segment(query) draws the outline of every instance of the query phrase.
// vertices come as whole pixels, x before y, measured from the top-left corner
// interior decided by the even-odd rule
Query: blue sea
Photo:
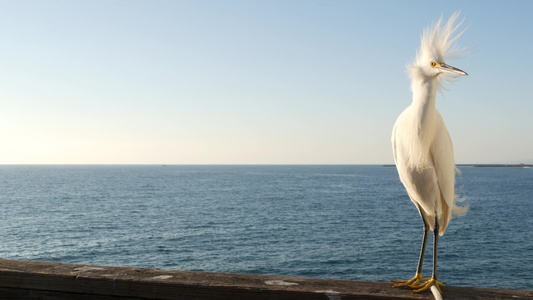
[[[385,282],[414,277],[422,235],[422,223],[415,207],[410,201],[393,167],[352,165],[316,166],[218,166],[175,165],[161,166],[10,166],[0,166],[0,258],[5,259],[234,273],[275,275]],[[465,197],[470,209],[466,216],[453,218],[444,236],[439,239],[439,279],[450,285],[533,290],[533,168],[461,167],[462,175],[457,178],[458,194]],[[430,238],[425,260],[424,275],[431,275],[432,242]]]

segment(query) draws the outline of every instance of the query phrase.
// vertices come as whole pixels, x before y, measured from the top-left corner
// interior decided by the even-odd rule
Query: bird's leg
[[[391,281],[396,284],[393,285],[394,288],[403,287],[416,288],[417,284],[422,283],[428,280],[430,278],[422,278],[422,269],[425,251],[429,234],[429,226],[426,221],[424,217],[423,212],[417,204],[417,207],[422,218],[423,223],[424,227],[423,230],[424,232],[423,239],[419,259],[416,273],[414,278],[406,281]]]
[[[444,284],[437,281],[437,259],[438,239],[438,235],[439,229],[438,218],[436,215],[435,220],[435,224],[433,232],[434,237],[433,252],[433,270],[432,277],[425,281],[425,282],[418,285],[412,285],[408,287],[415,289],[411,293],[419,293],[427,290],[433,285],[435,285],[439,291],[441,295],[443,294],[440,288]]]

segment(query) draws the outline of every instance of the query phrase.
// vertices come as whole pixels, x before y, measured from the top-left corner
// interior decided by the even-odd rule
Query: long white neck
[[[411,87],[413,95],[412,107],[415,112],[417,124],[417,134],[421,139],[430,138],[431,133],[429,132],[432,126],[431,121],[435,120],[434,114],[436,113],[435,103],[436,101],[437,84],[436,79],[432,80],[422,79],[413,79]]]
[[[413,99],[409,109],[411,112],[411,123],[408,128],[411,128],[407,134],[410,155],[409,164],[412,168],[422,170],[431,164],[431,157],[430,152],[436,133],[438,125],[436,116],[438,113],[435,107],[435,101],[438,82],[431,80],[424,80],[419,77],[413,79],[411,87],[413,95]]]

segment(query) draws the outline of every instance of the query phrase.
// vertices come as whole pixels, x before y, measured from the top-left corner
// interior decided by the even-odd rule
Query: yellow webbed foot
[[[393,288],[403,287],[414,288],[418,287],[420,282],[422,284],[430,279],[431,278],[422,278],[421,274],[419,273],[417,273],[414,278],[410,279],[412,280],[402,281],[391,281],[394,283]]]
[[[409,288],[414,289],[412,292],[413,293],[418,293],[423,292],[429,289],[432,285],[436,286],[441,295],[443,294],[440,288],[442,285],[443,287],[443,283],[438,282],[437,279],[433,278],[430,278],[430,279],[420,284],[415,284],[408,286]]]

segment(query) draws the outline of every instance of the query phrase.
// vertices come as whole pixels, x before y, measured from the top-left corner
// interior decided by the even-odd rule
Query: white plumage
[[[442,18],[431,28],[424,31],[420,50],[414,63],[408,67],[412,81],[411,88],[413,95],[412,104],[400,115],[395,124],[392,136],[393,153],[400,178],[413,202],[421,206],[426,220],[433,231],[436,212],[438,216],[440,236],[444,233],[453,214],[464,214],[467,209],[458,207],[455,203],[455,165],[452,141],[441,116],[435,106],[436,102],[436,93],[441,90],[441,80],[447,81],[456,74],[463,75],[467,73],[454,68],[440,68],[432,66],[432,62],[441,65],[446,62],[447,58],[461,50],[456,48],[454,43],[463,32],[453,36],[461,23],[454,25],[459,14],[455,13],[446,24],[442,25]]]
[[[420,49],[414,62],[408,68],[412,81],[411,88],[413,96],[411,105],[404,110],[398,118],[394,126],[392,136],[392,142],[394,157],[400,179],[405,187],[410,198],[417,208],[424,222],[425,231],[417,275],[419,280],[410,280],[407,285],[413,288],[426,289],[431,285],[437,285],[436,280],[436,247],[437,233],[443,235],[453,214],[460,215],[465,213],[468,208],[457,206],[454,187],[456,170],[451,139],[443,120],[436,108],[436,93],[442,89],[442,81],[448,81],[453,78],[462,75],[468,75],[464,72],[445,63],[452,55],[461,53],[461,49],[455,48],[455,42],[465,31],[455,34],[462,22],[456,23],[459,13],[454,13],[445,25],[441,19],[431,27],[425,30],[422,36]],[[426,286],[416,284],[422,281],[420,275],[427,235],[427,227],[435,233],[434,266],[434,283],[430,283]]]

